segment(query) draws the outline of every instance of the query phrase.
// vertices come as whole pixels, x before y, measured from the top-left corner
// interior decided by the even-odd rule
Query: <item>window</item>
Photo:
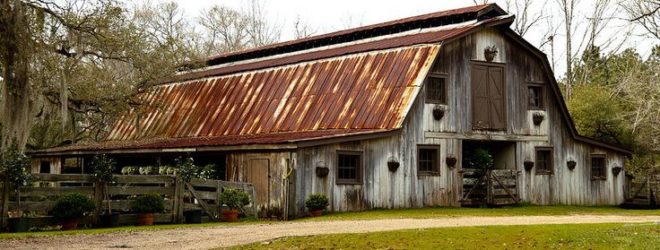
[[[337,151],[337,184],[360,184],[362,181],[361,175],[362,175],[362,152],[341,151]]]
[[[591,157],[591,175],[593,180],[605,180],[606,178],[606,160],[605,155],[601,154],[592,154]]]
[[[418,174],[424,175],[435,174],[439,174],[439,163],[438,159],[439,151],[439,146],[433,145],[419,145],[418,148],[417,160],[418,170]]]
[[[446,104],[446,77],[442,75],[429,75],[426,80],[426,103]]]
[[[542,86],[538,85],[529,85],[528,88],[528,109],[543,109],[543,99]]]
[[[552,148],[548,147],[537,147],[536,150],[536,159],[535,163],[536,167],[536,174],[552,174],[553,172],[553,161],[552,154],[553,156]]]
[[[74,157],[75,158],[63,158],[62,163],[62,168],[61,172],[64,174],[82,174],[83,172],[83,165],[82,158],[78,158]]]
[[[48,161],[41,161],[40,164],[40,169],[39,173],[50,173],[50,162]]]

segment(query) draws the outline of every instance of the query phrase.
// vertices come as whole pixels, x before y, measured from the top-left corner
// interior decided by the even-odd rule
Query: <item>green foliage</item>
[[[466,168],[483,169],[487,169],[493,167],[493,157],[487,149],[481,148],[475,148],[477,149],[467,150],[464,153],[464,161]]]
[[[114,160],[109,157],[105,154],[100,154],[93,157],[90,165],[92,169],[91,175],[94,181],[98,182],[111,183],[115,183],[116,179],[113,174],[116,164]]]
[[[32,181],[32,175],[30,171],[31,163],[31,159],[24,154],[19,152],[15,145],[0,153],[0,171],[4,173],[4,174],[11,184],[15,191],[19,191],[23,187],[30,185]]]
[[[580,134],[598,139],[610,143],[622,144],[628,140],[623,121],[621,118],[622,108],[619,103],[611,97],[612,91],[608,86],[595,85],[579,85],[573,88],[573,97],[567,104],[570,111],[573,116],[575,125]]]
[[[146,195],[142,195],[131,201],[131,211],[135,213],[160,213],[164,212],[164,199],[160,195],[156,194],[148,194]]]
[[[95,207],[94,203],[91,199],[84,195],[79,193],[71,193],[73,194],[68,194],[61,197],[56,201],[51,211],[52,215],[56,218],[61,219],[65,219],[78,218],[89,213],[94,211]]]
[[[313,210],[325,209],[329,204],[328,198],[323,194],[312,194],[305,200],[305,205],[308,209]]]
[[[250,203],[250,199],[248,194],[244,191],[240,189],[227,188],[222,191],[220,198],[220,203],[225,205],[231,209],[238,209],[242,208]]]
[[[192,179],[195,178],[199,178],[201,169],[194,164],[194,160],[192,157],[188,156],[189,157],[179,157],[175,160],[176,164],[176,166],[178,169],[177,175],[181,177],[182,178],[184,182],[188,182]]]

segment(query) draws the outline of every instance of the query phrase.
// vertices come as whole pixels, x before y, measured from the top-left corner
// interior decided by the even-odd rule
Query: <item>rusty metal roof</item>
[[[420,45],[402,48],[358,54],[218,77],[213,77],[159,86],[142,98],[147,104],[139,115],[135,111],[127,114],[118,121],[108,136],[107,140],[135,140],[145,138],[175,138],[216,137],[234,135],[249,135],[326,130],[375,129],[392,129],[400,127],[406,112],[418,90],[425,74],[436,56],[439,45]]]
[[[463,22],[467,20],[481,20],[506,14],[507,13],[496,4],[491,3],[441,11],[395,20],[328,33],[264,46],[226,53],[207,58],[207,63],[211,65],[255,58],[259,58],[275,54],[288,53],[301,50],[305,50],[316,47],[349,42],[370,37],[384,36],[388,34],[399,33],[409,30],[440,26]]]
[[[400,128],[440,47],[442,42],[466,35],[483,27],[511,23],[514,17],[500,15],[502,11],[495,5],[480,6],[435,13],[333,33],[339,35],[389,27],[393,29],[401,25],[464,13],[474,13],[473,21],[462,19],[447,26],[422,28],[389,35],[282,54],[272,55],[262,51],[269,48],[290,46],[301,43],[296,41],[230,54],[253,53],[264,54],[263,58],[244,59],[185,73],[141,96],[144,105],[123,115],[114,125],[105,141],[99,143],[83,144],[51,149],[43,152],[87,151],[141,148],[202,147],[210,146],[282,143],[321,138],[390,131]],[[332,35],[322,35],[311,40],[331,39]],[[492,14],[476,14],[484,11]]]

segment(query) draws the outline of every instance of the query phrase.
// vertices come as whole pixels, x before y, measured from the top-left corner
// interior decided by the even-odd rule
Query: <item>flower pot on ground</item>
[[[238,189],[227,188],[222,191],[220,198],[220,203],[228,207],[228,209],[222,211],[223,216],[223,220],[229,222],[234,222],[238,220],[238,216],[239,210],[243,209],[246,205],[250,203],[250,197],[245,191]]]
[[[308,209],[309,209],[312,216],[321,216],[323,212],[324,209],[329,205],[328,198],[323,194],[312,194],[306,199],[305,204]]]
[[[138,221],[139,225],[154,225],[154,213],[160,213],[164,212],[164,200],[160,195],[156,194],[148,194],[146,195],[142,195],[131,201],[131,211],[138,214]]]
[[[115,227],[119,226],[119,213],[112,213],[108,214],[104,214],[100,215],[100,226],[103,227]]]
[[[189,210],[184,212],[183,214],[185,218],[185,223],[192,224],[198,224],[202,222],[202,217],[203,213],[202,210]]]
[[[25,232],[29,231],[30,227],[30,221],[28,218],[22,217],[18,217],[16,218],[9,218],[8,221],[8,226],[9,232]]]
[[[87,215],[95,210],[95,205],[93,201],[88,197],[82,194],[78,193],[72,193],[63,196],[58,199],[53,206],[51,212],[54,217],[60,222],[62,226],[62,230],[69,230],[77,228],[79,219],[83,216]]]

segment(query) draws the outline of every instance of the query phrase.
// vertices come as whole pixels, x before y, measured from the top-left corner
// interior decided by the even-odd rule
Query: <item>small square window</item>
[[[40,169],[39,173],[50,173],[50,162],[48,161],[41,161],[40,164]]]
[[[446,78],[434,75],[427,77],[426,82],[426,103],[442,104],[446,104]]]
[[[536,159],[535,163],[536,167],[536,174],[552,174],[553,172],[553,167],[552,148],[546,147],[537,147],[536,150]]]
[[[358,184],[362,182],[362,156],[361,152],[338,151],[337,156],[337,184]]]
[[[591,156],[591,175],[593,180],[605,180],[606,178],[606,159],[605,155],[601,154],[594,154],[592,155]]]
[[[528,87],[528,108],[531,109],[542,109],[543,107],[543,98],[542,87],[537,85],[531,85],[529,86]]]
[[[433,174],[439,174],[439,163],[438,159],[439,151],[439,146],[431,145],[419,145],[418,148],[417,160],[418,166],[418,174],[424,175]]]

